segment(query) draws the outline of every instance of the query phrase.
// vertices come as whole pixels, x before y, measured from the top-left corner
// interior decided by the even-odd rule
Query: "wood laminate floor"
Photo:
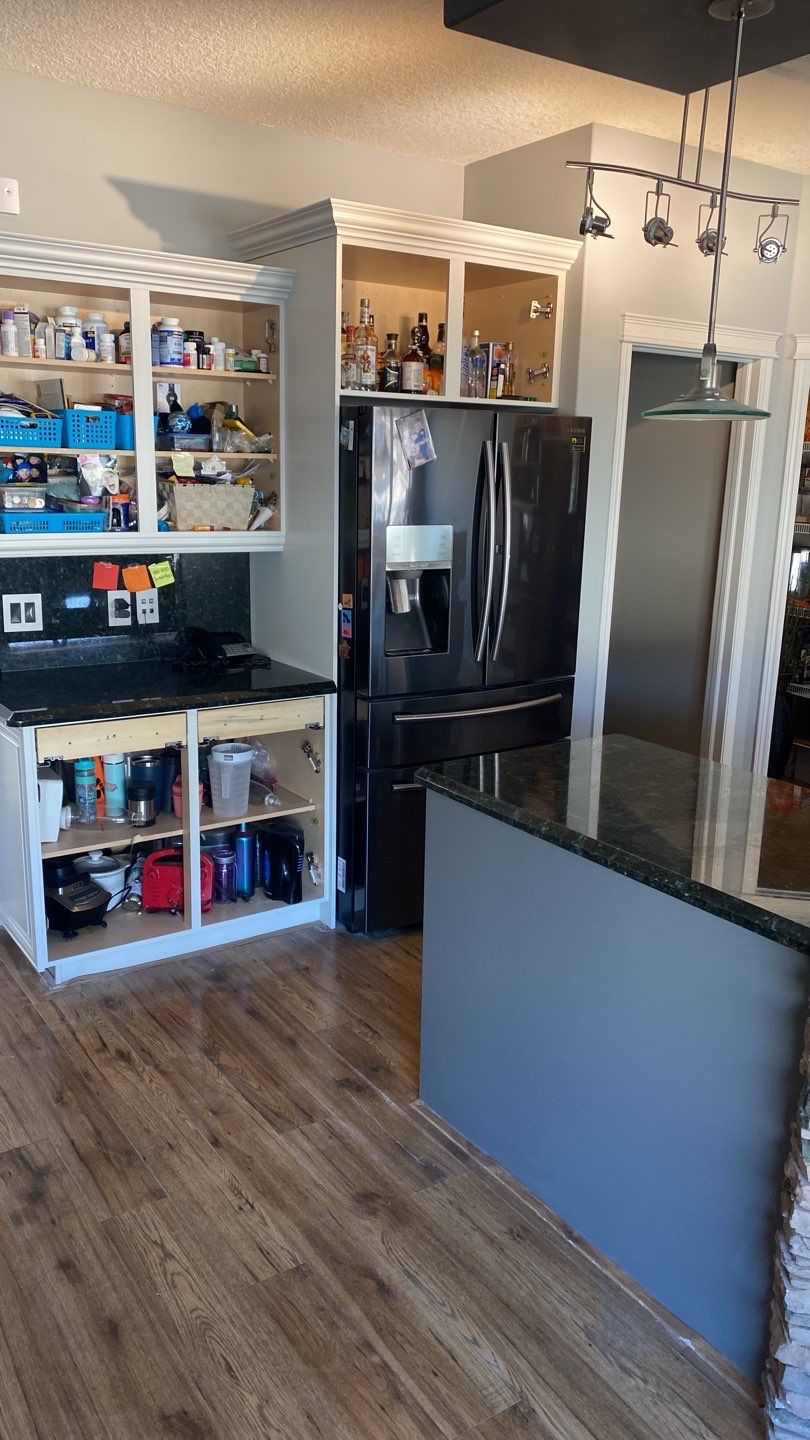
[[[371,941],[313,928],[52,991],[9,949],[0,950],[0,1438],[6,1440],[454,1440],[752,1440],[762,1434],[756,1405],[744,1390],[646,1309],[571,1236],[481,1157],[435,1128],[416,1106],[420,953],[414,936]]]

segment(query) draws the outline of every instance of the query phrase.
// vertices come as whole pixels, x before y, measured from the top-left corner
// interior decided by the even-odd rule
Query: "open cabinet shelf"
[[[0,556],[90,554],[114,546],[117,551],[149,553],[190,550],[260,551],[282,549],[285,537],[284,410],[284,310],[295,278],[292,270],[76,243],[68,246],[37,237],[0,236],[0,295],[5,305],[26,304],[33,315],[54,317],[59,305],[74,305],[83,320],[91,309],[101,311],[111,331],[119,333],[127,322],[131,337],[131,363],[63,360],[0,355],[2,388],[32,402],[56,410],[60,383],[66,403],[108,405],[114,396],[132,400],[135,436],[126,449],[92,446],[28,446],[29,452],[53,457],[52,472],[57,472],[57,457],[71,458],[97,448],[119,460],[121,477],[134,488],[133,528],[123,531],[0,534]],[[268,501],[274,492],[275,512],[260,530],[227,528],[227,515],[201,513],[199,522],[223,527],[213,530],[159,529],[158,461],[162,469],[178,450],[163,451],[154,423],[158,385],[169,382],[178,388],[183,406],[216,402],[236,405],[241,419],[257,434],[273,434],[273,453],[227,455],[223,458],[238,472],[251,460],[260,461],[250,483]],[[208,341],[215,335],[238,350],[260,349],[267,355],[268,373],[235,370],[211,371],[152,364],[152,327],[164,316],[176,316],[184,331],[202,332]],[[0,453],[26,453],[24,444],[0,445]],[[200,460],[212,452],[188,451]]]

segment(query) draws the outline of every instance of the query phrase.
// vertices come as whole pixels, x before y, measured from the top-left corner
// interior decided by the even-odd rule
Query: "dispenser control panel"
[[[387,526],[386,531],[386,570],[417,571],[433,569],[448,569],[452,566],[453,527],[449,525],[426,525],[422,526]]]

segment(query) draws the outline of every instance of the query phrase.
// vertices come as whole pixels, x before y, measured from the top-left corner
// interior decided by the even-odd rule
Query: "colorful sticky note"
[[[153,588],[149,572],[145,564],[124,567],[121,573],[125,588],[130,592],[139,592]]]
[[[107,591],[118,589],[119,565],[108,562],[96,562],[93,567],[92,584],[92,589]]]
[[[173,584],[175,579],[170,563],[166,561],[150,564],[148,568],[155,588],[159,588]]]
[[[178,452],[173,457],[172,463],[174,474],[180,477],[194,477],[194,459],[193,455],[187,452]]]

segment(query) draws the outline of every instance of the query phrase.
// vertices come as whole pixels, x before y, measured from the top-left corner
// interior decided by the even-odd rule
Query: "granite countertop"
[[[236,672],[217,672],[203,668],[175,670],[171,660],[153,658],[115,664],[90,664],[5,672],[0,679],[0,721],[11,726],[42,725],[227,705],[324,695],[336,691],[332,681],[268,658],[264,664]]]
[[[624,736],[609,736],[597,741],[571,741],[449,761],[423,767],[416,775],[429,789],[796,950],[810,954],[810,791]]]

